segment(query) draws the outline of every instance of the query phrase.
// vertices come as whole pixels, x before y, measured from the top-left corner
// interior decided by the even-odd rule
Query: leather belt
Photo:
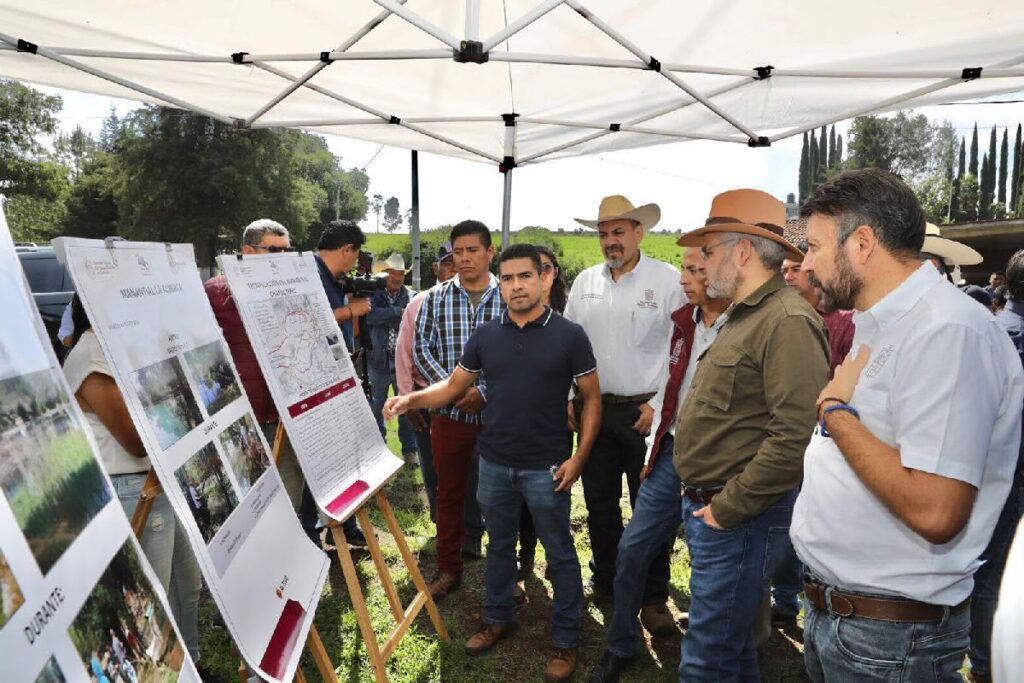
[[[625,396],[610,394],[601,394],[602,403],[611,404],[645,403],[655,396],[657,392],[652,392],[629,396]]]
[[[841,617],[855,616],[882,621],[902,623],[919,623],[940,621],[947,616],[959,614],[970,607],[970,597],[954,607],[948,607],[909,600],[862,596],[842,592],[819,583],[804,581],[804,591],[809,603],[816,609],[829,612],[828,603],[831,602],[831,613]]]
[[[705,505],[711,504],[713,498],[721,491],[723,487],[703,488],[688,486],[681,483],[681,494],[693,502]]]

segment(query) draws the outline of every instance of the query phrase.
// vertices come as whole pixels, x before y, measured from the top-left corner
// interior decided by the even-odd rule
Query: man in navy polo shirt
[[[553,594],[551,623],[554,648],[545,672],[546,681],[561,681],[573,674],[584,603],[580,568],[569,526],[570,488],[582,471],[600,426],[601,401],[595,360],[589,340],[582,328],[542,305],[543,277],[539,252],[531,245],[514,245],[502,251],[500,259],[500,289],[508,308],[499,318],[481,326],[469,337],[459,364],[449,378],[423,390],[389,399],[383,408],[386,420],[412,409],[441,407],[456,399],[483,373],[487,380],[488,400],[483,415],[483,429],[477,441],[480,458],[478,494],[488,533],[484,626],[466,642],[466,651],[473,656],[485,652],[515,630],[513,590],[516,574],[515,546],[522,504],[527,505],[546,553]],[[583,402],[577,451],[572,456],[572,438],[565,421],[565,398],[574,378]]]

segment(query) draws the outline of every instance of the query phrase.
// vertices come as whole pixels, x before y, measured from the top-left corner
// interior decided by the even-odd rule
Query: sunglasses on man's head
[[[271,246],[262,246],[256,245],[254,248],[266,251],[270,253],[282,253],[295,251],[291,247]]]

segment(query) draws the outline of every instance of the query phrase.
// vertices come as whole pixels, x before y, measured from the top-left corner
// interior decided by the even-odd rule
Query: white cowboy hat
[[[404,258],[400,253],[392,253],[383,263],[384,267],[381,270],[388,271],[399,271],[404,273],[408,273],[410,269],[406,269]]]
[[[974,265],[982,263],[983,259],[982,255],[974,249],[960,242],[941,237],[940,229],[932,223],[927,223],[922,251],[942,258],[950,266],[957,266]]]
[[[615,220],[626,219],[639,223],[645,232],[654,227],[660,219],[660,209],[657,204],[651,203],[636,207],[625,197],[621,195],[613,195],[603,198],[600,204],[597,219],[592,220],[579,218],[574,218],[577,222],[586,227],[596,229],[600,223]]]

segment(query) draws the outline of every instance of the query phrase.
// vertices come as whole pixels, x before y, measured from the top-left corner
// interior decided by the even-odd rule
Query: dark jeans
[[[795,490],[784,496],[764,512],[736,528],[725,530],[714,529],[692,514],[705,506],[686,498],[682,498],[682,513],[691,559],[691,598],[689,628],[683,640],[679,679],[688,682],[760,681],[753,633],[755,621],[769,581],[791,545],[789,531],[796,494]]]
[[[972,670],[980,673],[991,674],[991,643],[994,617],[1002,578],[1008,553],[1018,524],[1024,512],[1024,494],[1019,479],[1015,479],[1009,496],[1000,515],[989,543],[981,557],[982,564],[975,574],[971,608],[971,632],[968,653]]]
[[[519,562],[524,565],[534,562],[536,547],[538,539],[537,533],[529,507],[524,505],[521,513],[519,529]]]
[[[622,476],[626,476],[631,506],[635,508],[646,448],[645,437],[631,428],[640,415],[637,403],[615,404],[603,404],[601,428],[582,474],[584,496],[588,514],[588,527],[593,555],[591,565],[595,587],[605,592],[611,592],[615,578],[617,549],[623,530],[622,515],[619,502],[622,492]],[[664,604],[668,599],[669,559],[670,546],[666,545],[650,564],[642,604]]]
[[[799,596],[803,590],[803,579],[804,569],[792,546],[788,551],[776,570],[771,582],[771,600],[773,610],[783,616],[795,618],[799,613],[801,604]]]
[[[460,575],[464,566],[461,551],[466,537],[478,543],[483,533],[483,525],[477,504],[477,495],[478,458],[475,452],[476,438],[481,430],[480,426],[455,421],[443,416],[433,416],[431,424],[431,440],[433,460],[437,477],[437,561],[439,570]],[[472,525],[466,521],[467,514],[466,507],[477,508]]]
[[[430,431],[431,417],[429,411],[421,410],[420,413],[426,422],[426,428],[422,431],[413,431],[418,449],[419,463],[429,507],[431,520],[436,523],[437,519],[436,514],[437,476],[434,468],[431,443]]]
[[[919,682],[960,683],[962,679],[959,672],[969,640],[971,610],[965,610],[942,621],[922,623],[896,623],[853,616],[842,617],[805,605],[804,648],[805,665],[809,676],[815,683]]]
[[[679,518],[681,498],[680,481],[672,464],[673,438],[667,434],[663,439],[659,455],[650,473],[640,486],[632,517],[619,542],[614,587],[614,612],[608,628],[608,648],[615,656],[633,657],[638,643],[639,627],[637,617],[642,605],[646,582],[652,562],[667,549],[670,553],[680,522]]]
[[[479,464],[479,481],[477,496],[485,518],[488,536],[484,622],[495,624],[509,624],[514,620],[515,606],[513,591],[516,574],[516,560],[515,547],[521,512],[524,505],[530,509],[541,542],[544,546],[553,593],[551,612],[552,641],[557,648],[575,648],[578,642],[584,605],[580,566],[569,525],[570,491],[555,492],[556,484],[547,470],[522,469],[496,465],[481,457]]]
[[[382,410],[388,396],[389,390],[393,387],[397,396],[398,392],[395,370],[375,366],[371,364],[367,366],[372,397],[371,404],[372,413],[376,421],[382,437],[386,439],[386,429],[383,419]],[[403,454],[415,451],[417,447],[417,441],[413,430],[404,415],[398,418],[398,435]]]

